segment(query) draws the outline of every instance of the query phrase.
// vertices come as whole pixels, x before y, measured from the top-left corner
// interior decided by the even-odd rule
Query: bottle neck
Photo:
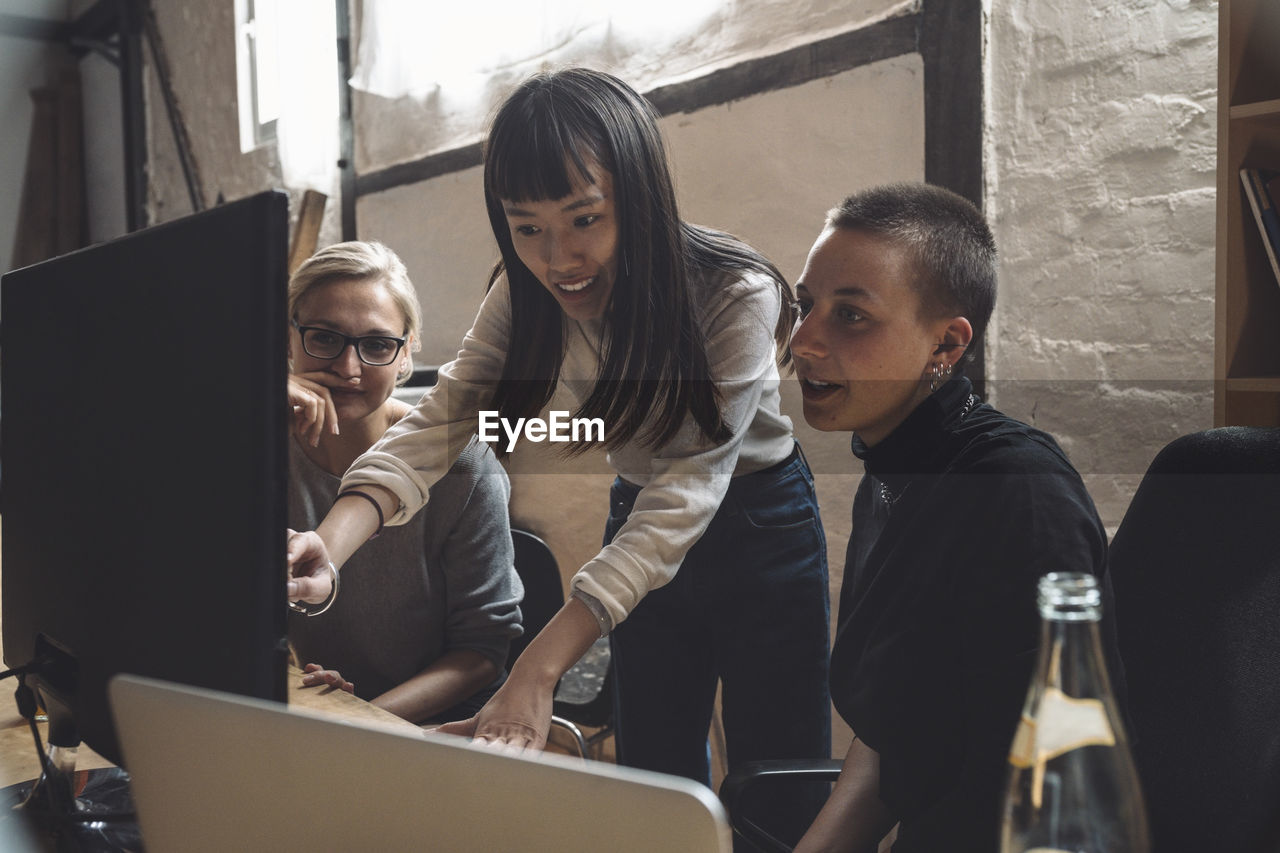
[[[1041,687],[1054,687],[1073,698],[1102,698],[1111,696],[1111,688],[1103,656],[1099,622],[1094,619],[1063,620],[1054,618],[1044,618],[1042,622],[1040,654],[1036,680]]]

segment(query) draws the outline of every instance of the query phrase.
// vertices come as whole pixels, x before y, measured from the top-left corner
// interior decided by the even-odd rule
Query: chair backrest
[[[545,541],[530,532],[512,527],[515,569],[524,587],[524,598],[521,605],[524,633],[511,643],[507,663],[508,670],[529,643],[551,619],[564,603],[564,594],[559,569],[553,553]]]
[[[1119,643],[1126,674],[1135,756],[1148,800],[1155,852],[1226,850],[1247,853],[1280,849],[1280,429],[1235,427],[1204,431],[1179,438],[1162,450],[1147,470],[1109,550]]]

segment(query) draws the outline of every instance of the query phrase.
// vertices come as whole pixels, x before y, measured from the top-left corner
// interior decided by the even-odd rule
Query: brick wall
[[[989,340],[988,372],[992,379],[991,396],[1004,411],[1053,432],[1083,472],[1108,527],[1117,525],[1139,477],[1158,449],[1178,434],[1212,426],[1217,3],[1192,0],[1132,0],[1065,3],[1036,0],[993,0],[989,13],[987,142],[988,210],[1002,254],[1001,289]]]

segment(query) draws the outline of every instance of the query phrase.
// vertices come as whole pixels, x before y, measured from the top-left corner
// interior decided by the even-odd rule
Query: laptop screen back
[[[719,802],[706,787],[681,778],[549,755],[527,758],[475,747],[456,739],[357,726],[308,711],[146,679],[122,676],[111,681],[110,692],[148,853],[175,851],[272,851],[362,850],[517,851],[572,851],[729,853],[732,836]]]

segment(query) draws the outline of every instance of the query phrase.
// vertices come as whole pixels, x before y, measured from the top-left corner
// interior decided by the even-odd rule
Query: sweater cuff
[[[596,619],[600,632],[600,637],[605,637],[610,634],[614,626],[612,620],[603,604],[591,594],[575,588],[571,593],[571,597],[581,601]]]

